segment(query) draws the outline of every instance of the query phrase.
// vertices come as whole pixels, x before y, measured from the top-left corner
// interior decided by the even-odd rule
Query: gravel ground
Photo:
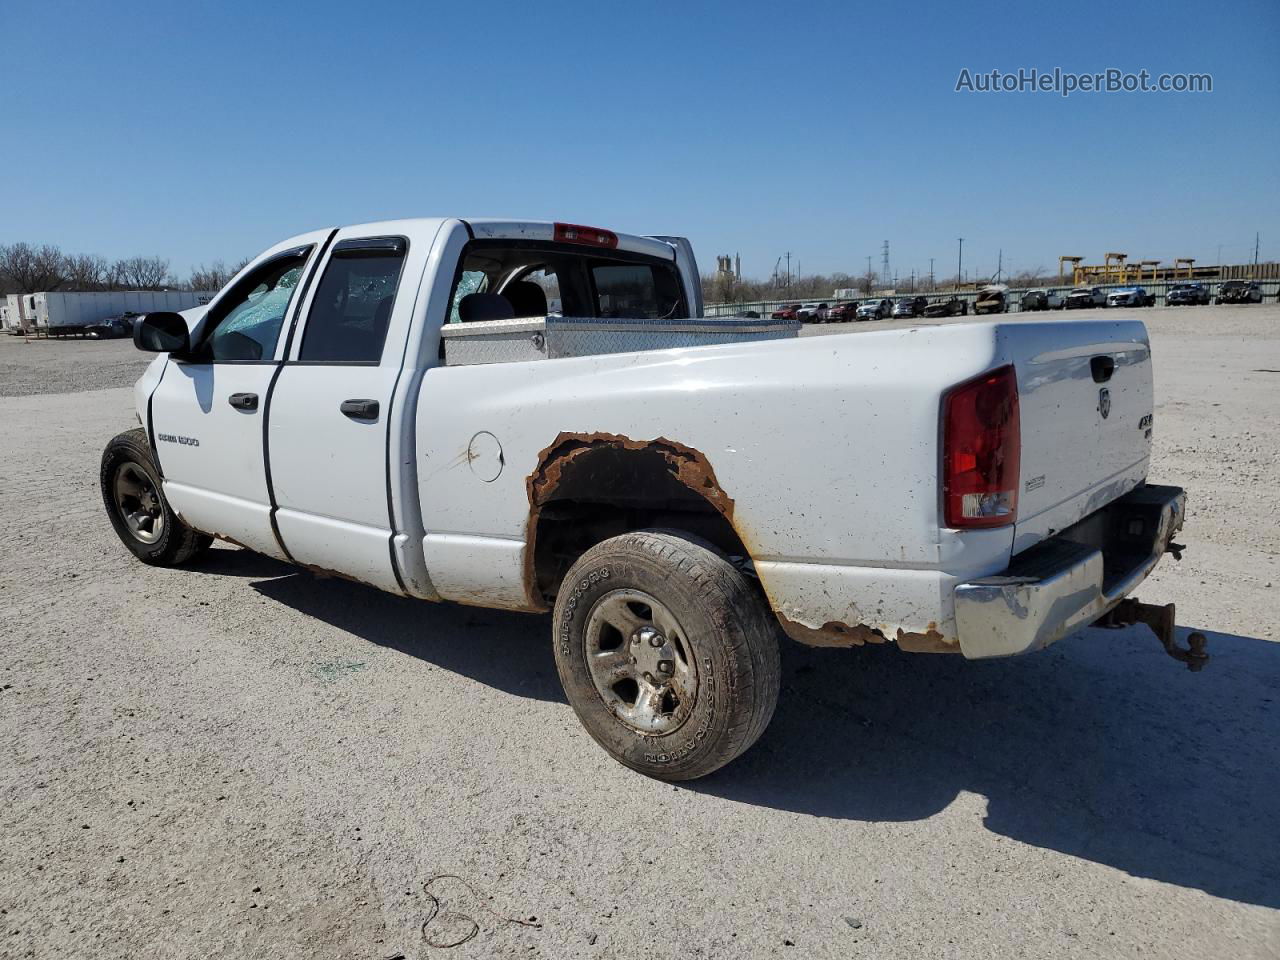
[[[0,956],[9,957],[515,957],[1274,957],[1280,954],[1280,645],[1280,538],[1275,491],[1280,480],[1280,306],[1145,310],[1158,366],[1155,480],[1185,484],[1191,498],[1184,561],[1164,563],[1140,595],[1152,602],[1178,601],[1181,627],[1208,631],[1213,662],[1197,676],[1165,657],[1145,630],[1088,631],[1027,659],[979,663],[871,648],[835,652],[784,646],[783,697],[774,723],[751,752],[715,776],[678,788],[641,778],[609,760],[579,727],[558,688],[545,618],[405,601],[221,546],[191,570],[153,570],[129,559],[104,518],[95,479],[102,443],[134,422],[128,385],[146,361],[126,343],[0,341],[0,629],[4,654],[0,677],[0,805]]]

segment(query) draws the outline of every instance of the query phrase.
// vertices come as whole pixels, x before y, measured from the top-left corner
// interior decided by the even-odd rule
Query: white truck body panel
[[[870,625],[888,635],[934,631],[955,641],[949,597],[956,582],[1002,570],[1014,549],[1014,527],[960,532],[943,527],[938,510],[938,416],[943,392],[951,385],[1008,362],[1030,371],[1029,424],[1046,416],[1053,429],[1024,431],[1023,470],[1052,476],[1031,504],[1059,529],[1078,519],[1089,500],[1112,499],[1134,486],[1134,471],[1144,474],[1149,451],[1131,414],[1115,422],[1135,429],[1125,450],[1119,430],[1098,434],[1095,393],[1052,387],[1052,376],[1075,369],[1082,349],[1087,383],[1088,350],[1118,343],[1144,362],[1149,355],[1142,326],[1134,322],[1020,323],[922,324],[831,338],[811,338],[570,359],[433,370],[424,380],[420,408],[453,410],[446,421],[419,419],[420,493],[427,533],[424,547],[436,587],[447,600],[493,591],[492,571],[500,571],[502,606],[525,606],[520,571],[529,510],[526,483],[540,455],[560,434],[620,434],[637,441],[672,438],[707,455],[721,487],[735,503],[734,524],[777,613],[813,630],[830,623]],[[480,482],[466,464],[470,439],[483,430],[498,438],[506,466],[496,481]],[[1119,402],[1135,412],[1151,400],[1149,376]],[[1032,524],[1023,535],[1023,548],[1044,537],[1046,523]],[[1068,359],[1040,349],[1076,341]],[[1046,502],[1065,490],[1074,495],[1060,503]]]
[[[164,493],[177,513],[190,525],[205,532],[232,539],[258,552],[284,559],[288,557],[273,529],[271,514],[273,506],[268,484],[261,410],[237,410],[227,403],[233,393],[250,393],[267,398],[287,338],[282,335],[275,355],[257,361],[213,364],[169,362],[149,398],[148,409],[138,411],[144,423],[148,423],[164,480]],[[283,251],[308,244],[317,249],[330,231],[318,231],[275,245],[246,266],[237,279]],[[194,332],[202,330],[205,318],[236,285],[235,278],[204,310],[184,312]],[[296,315],[298,298],[294,296],[283,324],[286,331]]]
[[[290,349],[273,394],[268,432],[280,533],[297,563],[339,571],[392,592],[406,592],[400,585],[387,543],[394,530],[387,488],[388,430],[398,419],[393,396],[406,359],[406,345],[419,301],[418,291],[441,220],[365,224],[341,229],[332,238],[327,259],[317,267],[323,274],[335,245],[346,239],[379,236],[404,236],[409,244],[380,359],[376,365],[310,364],[299,360],[307,330],[306,321],[319,284],[311,284]],[[377,400],[380,410],[376,420],[354,420],[340,413],[342,401],[355,398]]]
[[[1070,325],[1056,321],[1028,326],[1028,354],[1019,364],[1020,403],[1024,419],[1041,428],[1023,431],[1018,519],[1014,549],[1015,554],[1064,528],[1137,486],[1147,475],[1152,443],[1151,418],[1154,404],[1150,348],[1141,322],[1104,320]],[[1108,356],[1114,361],[1114,372],[1105,382],[1094,382],[1090,367],[1091,357]]]

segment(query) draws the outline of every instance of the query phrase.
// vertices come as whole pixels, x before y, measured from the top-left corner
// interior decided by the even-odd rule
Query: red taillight
[[[1004,366],[959,385],[948,392],[943,399],[943,495],[945,524],[954,528],[996,527],[1016,521],[1020,462],[1020,425],[1016,376],[1013,366]]]
[[[618,244],[618,237],[613,232],[594,227],[556,222],[554,226],[554,241],[560,242],[574,243],[603,248],[616,248]]]

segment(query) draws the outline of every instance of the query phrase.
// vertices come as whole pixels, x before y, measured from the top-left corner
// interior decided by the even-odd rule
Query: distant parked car
[[[96,321],[85,326],[83,332],[86,337],[92,339],[112,339],[132,336],[133,324],[136,315],[130,314],[122,316],[110,317]]]
[[[1112,290],[1107,297],[1107,307],[1114,307],[1128,306],[1133,307],[1144,307],[1153,306],[1155,298],[1153,294],[1149,294],[1143,287],[1129,287]]]
[[[824,322],[828,308],[828,304],[814,302],[802,304],[796,312],[796,318],[804,322]]]
[[[855,300],[850,302],[838,303],[830,307],[827,312],[826,318],[828,322],[842,322],[854,320],[858,304]]]
[[[928,302],[926,298],[922,296],[899,298],[895,303],[892,310],[892,317],[911,318],[922,316]]]
[[[801,307],[799,303],[783,306],[771,314],[771,319],[792,320],[796,319],[797,312]]]
[[[1003,284],[992,284],[986,286],[979,292],[974,305],[974,314],[1006,313],[1008,309],[1008,287]]]
[[[877,320],[887,318],[891,313],[893,304],[888,298],[876,298],[865,301],[857,307],[856,320]]]
[[[1231,280],[1223,283],[1219,288],[1215,303],[1221,304],[1261,303],[1264,296],[1257,281]]]
[[[1208,287],[1198,282],[1176,284],[1169,289],[1166,295],[1166,304],[1171,305],[1206,305],[1210,303],[1210,293]]]
[[[1020,303],[1020,309],[1025,312],[1055,309],[1062,309],[1064,305],[1064,298],[1061,292],[1055,289],[1042,288],[1030,290],[1023,294]]]
[[[948,299],[935,301],[924,308],[924,316],[930,318],[968,315],[968,304],[967,300],[954,296]]]
[[[1106,296],[1100,287],[1083,287],[1074,289],[1067,295],[1064,305],[1064,309],[1085,309],[1103,307],[1107,305]]]

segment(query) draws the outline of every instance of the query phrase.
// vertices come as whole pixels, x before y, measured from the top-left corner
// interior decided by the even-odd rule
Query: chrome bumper
[[[1148,485],[1122,497],[1069,530],[1018,555],[1004,573],[961,584],[955,590],[955,615],[961,651],[969,659],[1009,656],[1040,649],[1104,616],[1149,575],[1184,522],[1185,492],[1178,487]]]

